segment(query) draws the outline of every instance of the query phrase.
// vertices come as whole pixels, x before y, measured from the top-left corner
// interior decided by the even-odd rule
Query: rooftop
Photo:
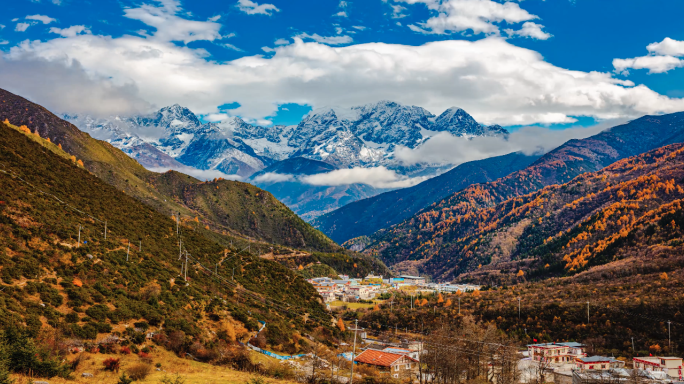
[[[585,363],[589,363],[606,362],[616,361],[617,360],[611,357],[596,356],[592,356],[590,357],[586,357],[578,358],[576,359]]]
[[[580,347],[584,346],[583,344],[576,342],[554,342],[552,343],[544,343],[532,344],[526,345],[529,347]]]
[[[385,367],[389,367],[398,360],[405,356],[401,354],[388,353],[384,351],[380,351],[371,349],[367,349],[359,355],[358,355],[354,361],[367,364],[381,366]],[[408,359],[415,360],[407,356]]]

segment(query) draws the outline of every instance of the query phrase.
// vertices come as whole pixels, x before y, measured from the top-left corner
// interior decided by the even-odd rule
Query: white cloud
[[[31,15],[24,17],[28,20],[34,20],[42,22],[44,24],[48,24],[52,22],[56,21],[56,19],[43,15],[35,14],[37,15]]]
[[[120,84],[114,84],[110,79],[97,75],[89,75],[77,61],[66,62],[59,59],[50,61],[29,55],[19,59],[9,61],[5,55],[0,57],[0,87],[39,103],[55,113],[91,114],[97,117],[105,117],[119,114],[123,116],[144,113],[150,109],[150,104],[140,98],[136,85],[131,82]]]
[[[349,4],[345,1],[341,1],[338,3],[338,7],[339,11],[332,16],[337,17],[347,18],[348,16],[346,9],[348,8]]]
[[[525,127],[511,133],[507,138],[501,137],[477,137],[469,139],[461,137],[457,137],[445,132],[435,135],[418,148],[412,149],[406,147],[396,148],[395,157],[407,165],[411,165],[419,163],[436,164],[450,164],[455,165],[470,161],[483,159],[519,151],[528,155],[545,153],[572,139],[582,139],[596,134],[608,128],[624,122],[624,120],[611,120],[589,127],[574,127],[561,130],[556,130],[540,127]]]
[[[174,0],[160,0],[161,7],[144,4],[138,8],[130,8],[124,9],[124,16],[131,19],[138,20],[149,26],[156,28],[156,32],[152,36],[154,39],[164,41],[181,41],[185,43],[202,40],[209,41],[220,40],[222,37],[219,32],[222,25],[213,21],[200,21],[190,20],[177,16],[181,9],[179,3]]]
[[[391,16],[393,19],[397,19],[404,18],[408,16],[408,14],[404,13],[407,9],[407,8],[400,5],[390,5],[391,9],[392,7],[392,12]]]
[[[272,15],[273,12],[279,12],[280,10],[275,5],[271,4],[259,4],[253,1],[249,0],[239,0],[235,6],[243,12],[251,15],[255,14],[259,14]]]
[[[270,47],[265,46],[261,47],[262,51],[267,52],[265,53],[270,53],[275,52],[275,49],[274,49]]]
[[[362,26],[352,26],[352,28],[362,31],[366,30],[367,28],[368,30],[368,27]]]
[[[62,29],[54,27],[50,28],[50,33],[60,34],[62,37],[74,37],[82,33],[87,34],[91,33],[89,29],[82,25],[78,25],[74,26],[71,26],[67,28]]]
[[[282,103],[306,104],[315,108],[328,105],[349,107],[385,99],[423,107],[436,114],[455,105],[465,109],[479,121],[489,124],[516,125],[571,122],[570,116],[591,116],[601,119],[638,116],[684,110],[684,100],[661,95],[645,86],[616,78],[612,73],[575,71],[557,67],[545,61],[538,52],[518,47],[499,37],[488,37],[476,41],[447,40],[412,46],[396,44],[372,43],[333,47],[326,45],[341,42],[319,39],[324,43],[308,42],[296,37],[293,43],[276,47],[274,54],[249,56],[230,61],[210,60],[207,51],[174,44],[169,39],[217,39],[218,29],[207,22],[200,22],[197,33],[175,35],[159,30],[151,37],[85,35],[42,41],[25,41],[10,49],[5,60],[22,61],[38,57],[44,60],[70,63],[78,61],[90,77],[110,79],[112,86],[134,85],[140,98],[158,106],[179,103],[201,114],[218,113],[217,107],[229,100],[238,102],[241,106],[230,113],[258,121],[274,114]],[[148,10],[146,14],[160,14],[165,18],[177,19],[173,2],[164,11]],[[105,101],[97,105],[97,111],[108,107]],[[156,25],[160,20],[141,18]],[[199,33],[211,26],[212,33]],[[35,100],[40,103],[40,93],[35,93]]]
[[[15,29],[15,31],[19,32],[23,32],[27,30],[31,25],[32,24],[26,23],[17,23]]]
[[[352,37],[348,36],[321,36],[315,33],[312,35],[305,33],[303,33],[295,36],[295,38],[306,40],[312,40],[319,43],[330,45],[340,45],[349,44],[353,42]]]
[[[274,182],[272,183],[290,181],[294,179],[293,175],[287,174],[281,174],[272,172],[269,172],[256,176],[253,181],[260,182]]]
[[[0,30],[5,28],[5,25],[1,24],[0,25]]]
[[[520,30],[506,29],[506,33],[510,36],[516,36],[532,38],[542,40],[546,40],[553,36],[552,35],[543,31],[543,25],[538,24],[533,22],[525,22]]]
[[[208,121],[209,122],[220,122],[226,120],[230,117],[228,114],[217,113],[215,114],[210,114],[203,116],[204,120]]]
[[[627,75],[629,69],[648,69],[650,73],[663,73],[678,68],[684,67],[684,60],[677,57],[684,56],[684,41],[677,41],[666,37],[662,42],[651,43],[646,47],[650,54],[646,56],[624,59],[613,59],[613,65],[616,72]]]
[[[9,41],[1,39],[0,40],[0,45],[5,45],[9,44]]]
[[[647,50],[653,54],[675,56],[684,56],[684,41],[678,41],[667,37],[661,42],[652,43],[647,46]]]
[[[221,17],[221,15],[218,15],[208,18],[208,21],[213,22],[214,22],[218,21]]]
[[[205,181],[212,180],[218,178],[222,178],[228,180],[242,180],[242,178],[238,175],[233,174],[229,175],[224,173],[217,170],[202,170],[192,167],[184,166],[182,167],[151,167],[147,169],[153,172],[163,173],[170,170],[174,170],[196,178],[197,179]]]
[[[277,45],[285,45],[290,44],[290,40],[281,38],[275,40],[274,44]]]
[[[349,169],[342,169],[331,171],[331,172],[300,177],[299,180],[308,184],[322,186],[334,186],[354,184],[366,184],[376,188],[406,188],[417,184],[427,179],[427,177],[422,177],[408,178],[400,175],[393,171],[382,166],[380,167],[368,168],[356,167]]]
[[[441,34],[470,31],[474,34],[499,34],[499,29],[496,23],[504,22],[512,24],[538,19],[538,16],[531,14],[512,1],[507,1],[503,3],[491,0],[397,0],[412,4],[422,3],[426,5],[432,13],[430,18],[424,22],[408,26],[416,32]]]

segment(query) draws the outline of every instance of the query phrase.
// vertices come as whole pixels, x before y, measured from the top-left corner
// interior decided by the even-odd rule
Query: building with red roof
[[[367,349],[356,357],[354,361],[359,364],[363,364],[375,367],[381,371],[389,374],[394,378],[405,378],[418,368],[418,361],[407,355],[393,353],[371,349]]]

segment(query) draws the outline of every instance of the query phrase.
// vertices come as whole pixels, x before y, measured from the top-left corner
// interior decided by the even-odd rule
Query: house
[[[418,351],[414,351],[407,349],[395,347],[388,347],[382,350],[382,351],[386,352],[391,353],[409,356],[417,361],[419,361],[419,353]]]
[[[562,363],[575,362],[575,358],[586,357],[586,353],[584,351],[585,346],[576,342],[555,342],[553,343],[546,343],[532,344],[528,345],[528,353],[532,360],[537,361],[548,361],[552,363]]]
[[[331,302],[335,301],[336,297],[335,296],[335,292],[330,290],[326,291],[319,291],[319,295],[323,298],[324,302]]]
[[[620,368],[624,368],[626,362],[615,359],[611,357],[595,356],[589,357],[579,357],[575,359],[575,368],[581,371],[600,370],[607,370]]]
[[[356,335],[362,339],[366,339],[367,337],[367,333],[364,328],[360,327],[358,328],[354,328],[354,326],[351,326],[347,328],[347,331],[355,333]]]
[[[385,352],[371,349],[367,349],[357,356],[354,360],[357,364],[363,364],[375,367],[382,372],[391,375],[391,377],[397,379],[411,377],[413,373],[418,367],[418,361],[406,355]]]
[[[372,289],[368,286],[349,286],[346,290],[348,296],[352,296],[359,299],[364,300],[369,300],[375,297],[375,294]]]
[[[423,277],[407,275],[403,275],[399,278],[403,278],[405,283],[409,283],[413,285],[424,285],[426,282],[425,278]]]
[[[667,373],[668,376],[675,378],[682,378],[682,358],[674,357],[635,357],[633,360],[634,369],[640,369],[648,371],[659,371]]]

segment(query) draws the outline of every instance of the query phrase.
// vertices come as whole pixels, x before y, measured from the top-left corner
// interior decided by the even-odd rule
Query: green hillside
[[[105,142],[94,139],[71,124],[61,119],[42,107],[0,88],[0,120],[7,120],[15,126],[26,125],[31,132],[36,131],[42,138],[48,138],[54,143],[61,146],[65,152],[83,162],[85,168],[107,183],[149,205],[168,216],[180,212],[185,219],[197,219],[214,230],[230,232],[233,236],[248,237],[283,246],[321,251],[339,250],[339,246],[299,218],[282,204],[276,201],[270,194],[255,187],[247,187],[242,183],[224,180],[219,182],[225,188],[213,191],[211,186],[189,176],[174,172],[159,174],[147,170],[120,150]],[[215,202],[217,196],[226,201]]]
[[[176,225],[169,215],[164,215],[134,198],[115,189],[59,153],[59,147],[46,142],[39,146],[35,135],[23,133],[0,123],[0,249],[0,329],[18,329],[33,338],[48,332],[56,332],[54,337],[93,340],[98,334],[114,332],[133,343],[141,334],[128,325],[162,331],[158,343],[182,354],[200,346],[207,351],[217,350],[219,339],[230,338],[221,332],[229,324],[239,335],[257,328],[257,320],[269,322],[268,343],[285,351],[298,351],[300,347],[293,334],[308,332],[319,326],[329,327],[327,315],[315,290],[293,272],[277,263],[221,246],[194,229],[191,222],[181,226],[180,238],[176,236]],[[179,240],[189,255],[187,281],[180,275]],[[181,343],[170,345],[164,337],[172,335]],[[211,273],[219,260],[224,260],[218,270],[220,278]],[[211,360],[215,354],[209,354],[201,359]]]

